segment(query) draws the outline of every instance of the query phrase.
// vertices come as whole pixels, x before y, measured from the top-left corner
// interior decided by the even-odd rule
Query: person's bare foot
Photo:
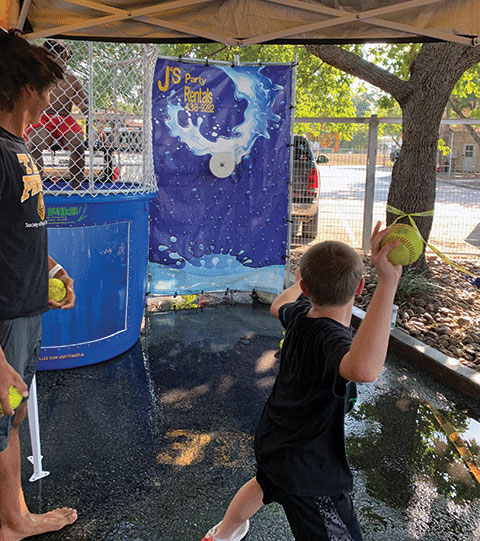
[[[0,526],[0,541],[19,541],[28,537],[53,531],[57,531],[73,523],[77,520],[77,510],[69,508],[59,508],[43,514],[29,514],[24,517],[14,526],[4,525]]]

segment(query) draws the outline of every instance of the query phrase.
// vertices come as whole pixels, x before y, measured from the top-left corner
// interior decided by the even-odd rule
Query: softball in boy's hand
[[[49,278],[48,298],[56,302],[61,302],[65,298],[66,294],[66,290],[64,282],[62,280],[55,278]]]
[[[395,242],[400,242],[398,246],[389,251],[387,257],[393,265],[409,265],[416,261],[422,253],[423,247],[423,241],[417,230],[413,227],[407,224],[395,224],[389,227],[389,231],[381,241],[381,246]]]
[[[13,410],[15,410],[20,404],[23,398],[22,396],[16,387],[12,386],[10,386],[9,391],[9,398],[10,404]],[[3,413],[3,409],[0,403],[0,415],[4,414]]]

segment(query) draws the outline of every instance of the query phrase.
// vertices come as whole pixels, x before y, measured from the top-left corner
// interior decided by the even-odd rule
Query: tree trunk
[[[438,140],[441,118],[455,84],[464,72],[480,60],[480,47],[473,47],[452,43],[429,43],[423,45],[417,57],[411,66],[411,75],[409,80],[403,80],[391,73],[339,47],[330,45],[310,45],[306,48],[312,53],[331,65],[358,77],[380,88],[393,96],[401,106],[403,114],[403,126],[402,145],[398,159],[394,165],[388,199],[388,204],[406,213],[413,213],[433,210],[435,202],[436,160]],[[423,238],[428,241],[432,224],[433,217],[414,218]],[[423,254],[413,266],[418,271],[426,270],[425,258]],[[393,223],[396,216],[387,212],[387,224]],[[408,218],[400,221],[408,222]]]
[[[436,181],[436,162],[440,122],[449,98],[456,82],[464,70],[459,73],[459,65],[463,47],[456,44],[429,44],[423,46],[419,55],[412,66],[411,82],[414,90],[400,103],[403,115],[403,141],[398,160],[394,165],[388,199],[388,204],[407,213],[413,213],[434,210]],[[434,217],[413,217],[424,239],[428,242]],[[421,256],[411,267],[420,272],[428,271],[424,252]],[[387,225],[397,217],[387,212]],[[408,219],[400,220],[409,224]]]

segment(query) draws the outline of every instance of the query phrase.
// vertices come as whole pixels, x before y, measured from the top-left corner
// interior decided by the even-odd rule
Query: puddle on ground
[[[401,509],[406,509],[417,496],[419,482],[425,485],[431,496],[442,496],[457,504],[480,500],[480,484],[474,476],[475,468],[480,462],[480,423],[466,412],[452,408],[448,410],[432,409],[430,404],[418,399],[384,394],[376,396],[373,402],[359,402],[347,420],[347,452],[351,465],[364,476],[367,492],[388,505]],[[468,453],[470,468],[461,456],[462,440]],[[448,434],[456,440],[457,446],[450,441]],[[443,424],[443,429],[438,418],[438,413]]]

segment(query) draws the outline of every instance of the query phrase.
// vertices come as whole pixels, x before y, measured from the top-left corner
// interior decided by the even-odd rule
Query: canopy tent
[[[88,40],[151,42],[165,43],[214,41],[226,44],[243,46],[259,43],[341,43],[375,41],[405,42],[424,41],[451,41],[474,45],[480,44],[480,2],[476,0],[412,0],[401,2],[395,0],[114,0],[2,0],[0,8],[0,26],[23,29],[29,39],[51,37]]]

